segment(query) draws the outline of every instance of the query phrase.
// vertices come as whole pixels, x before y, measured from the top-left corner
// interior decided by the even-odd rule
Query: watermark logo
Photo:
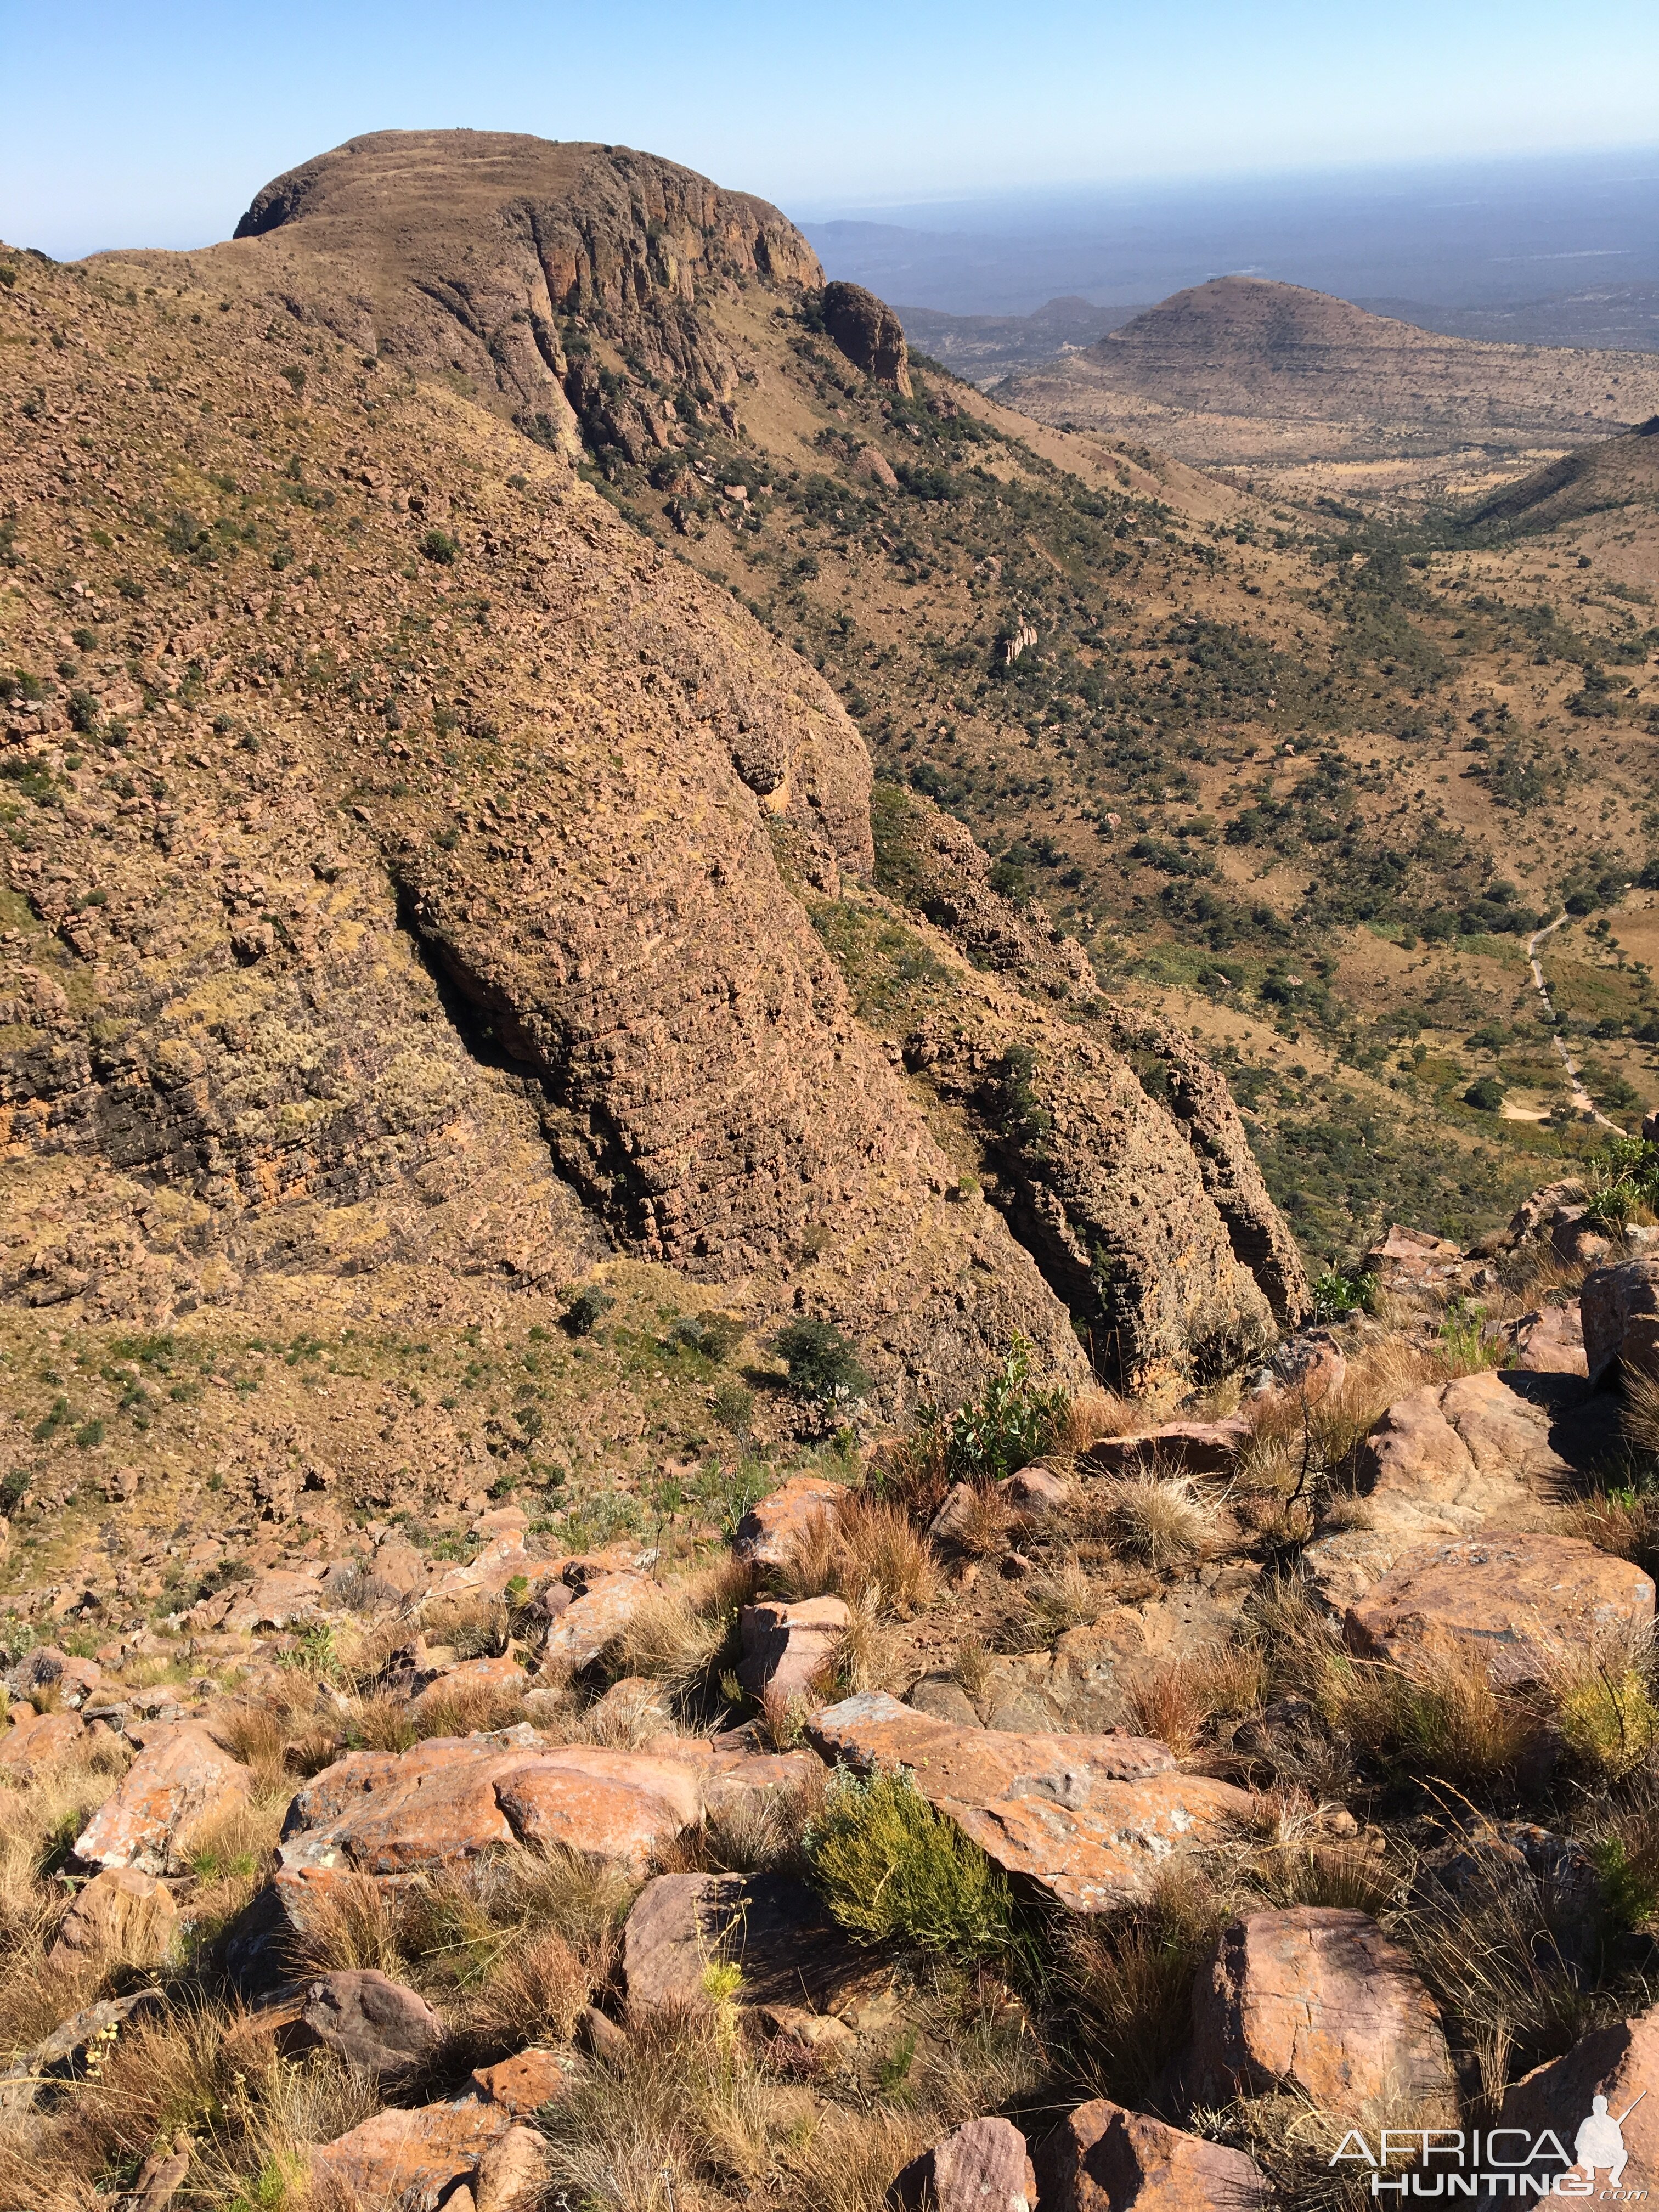
[[[1646,2094],[1645,2090],[1615,2116],[1606,2095],[1598,2094],[1573,2136],[1571,2153],[1553,2128],[1537,2132],[1519,2127],[1479,2129],[1383,2129],[1372,2138],[1358,2128],[1349,2130],[1328,2162],[1332,2168],[1356,2165],[1369,2168],[1370,2192],[1379,2199],[1429,2198],[1474,2200],[1577,2198],[1627,2203],[1646,2202],[1647,2189],[1626,2183],[1631,2154],[1622,2129]]]

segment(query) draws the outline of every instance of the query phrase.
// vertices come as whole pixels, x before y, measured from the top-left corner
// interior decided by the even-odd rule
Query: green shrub
[[[1017,1333],[1002,1365],[975,1402],[957,1411],[951,1425],[948,1452],[951,1478],[985,1483],[1001,1480],[1026,1466],[1050,1445],[1057,1425],[1066,1411],[1067,1397],[1063,1389],[1042,1389],[1030,1375],[1030,1343]]]
[[[427,532],[421,542],[421,550],[425,556],[437,563],[447,565],[453,562],[460,549],[458,541],[441,529],[433,528]]]
[[[599,1285],[590,1285],[576,1291],[567,1303],[563,1316],[565,1326],[573,1335],[584,1336],[591,1334],[613,1302],[610,1293]]]
[[[854,1347],[832,1323],[808,1316],[785,1325],[774,1338],[771,1349],[785,1362],[792,1389],[800,1398],[822,1404],[863,1396],[870,1386],[870,1378],[859,1362]]]
[[[1316,1319],[1322,1322],[1345,1317],[1357,1310],[1369,1309],[1376,1296],[1378,1279],[1371,1273],[1357,1271],[1348,1272],[1331,1267],[1317,1277],[1311,1286]]]
[[[1501,1107],[1505,1095],[1504,1087],[1494,1076],[1480,1076],[1468,1087],[1463,1095],[1465,1103],[1481,1111],[1496,1111]]]
[[[925,1799],[908,1774],[878,1774],[866,1780],[843,1772],[832,1780],[824,1811],[806,1830],[802,1842],[814,1879],[835,1918],[860,1942],[895,1942],[962,1959],[1008,1948],[1012,1935],[1011,1902],[1006,1879],[981,1850]]]

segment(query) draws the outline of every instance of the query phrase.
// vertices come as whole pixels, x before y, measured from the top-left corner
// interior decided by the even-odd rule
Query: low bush
[[[817,1887],[836,1919],[860,1942],[894,1942],[967,1961],[1006,1949],[1013,1934],[1011,1902],[1006,1879],[984,1852],[924,1797],[907,1775],[878,1774],[866,1779],[842,1774],[831,1782],[823,1811],[804,1832],[803,1848]]]

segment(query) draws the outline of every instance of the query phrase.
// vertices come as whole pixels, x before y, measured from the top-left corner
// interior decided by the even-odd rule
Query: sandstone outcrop
[[[1638,1258],[1595,1270],[1585,1279],[1581,1294],[1583,1334],[1589,1379],[1593,1387],[1601,1382],[1619,1366],[1630,1366],[1659,1375],[1659,1258]]]
[[[1252,1434],[1249,1422],[1237,1415],[1213,1422],[1180,1421],[1132,1434],[1102,1439],[1089,1447],[1084,1456],[1090,1469],[1109,1474],[1155,1468],[1163,1472],[1200,1475],[1224,1475],[1232,1471]]]
[[[458,2186],[477,2179],[490,2151],[506,2138],[512,2124],[505,2107],[492,2102],[463,2098],[451,2103],[380,2112],[334,2141],[313,2151],[311,2164],[313,2182],[349,2193],[349,2200],[374,2204],[394,2202],[405,2212],[432,2212]]]
[[[844,356],[873,381],[889,386],[904,397],[912,396],[906,340],[897,316],[877,296],[855,283],[836,280],[824,288],[820,308],[824,329]]]
[[[106,1868],[77,1891],[47,1957],[61,1963],[87,1957],[144,1968],[160,1966],[166,1958],[178,1923],[178,1911],[171,1893],[160,1881],[129,1864]]]
[[[647,1883],[630,1910],[624,1929],[623,1969],[629,2018],[639,2021],[655,2008],[703,2010],[711,2006],[710,1968],[730,1965],[741,1972],[738,2001],[750,2009],[793,2006],[811,2014],[835,2013],[855,1988],[886,1978],[882,1971],[858,1954],[830,1919],[816,1893],[799,1882],[775,1874],[661,1875]]]
[[[1643,1570],[1576,1538],[1546,1534],[1507,1534],[1487,1531],[1480,1535],[1408,1550],[1347,1611],[1348,1640],[1363,1655],[1399,1664],[1425,1662],[1455,1650],[1480,1656],[1493,1680],[1510,1686],[1534,1681],[1564,1655],[1623,1641],[1627,1646],[1655,1618],[1655,1583]]]
[[[846,1602],[834,1596],[822,1596],[793,1604],[767,1603],[744,1607],[739,1622],[741,1656],[737,1672],[739,1682],[752,1693],[786,1700],[808,1696],[828,1674],[842,1647],[851,1618]]]
[[[1436,2006],[1407,1955],[1362,1911],[1340,1908],[1303,1906],[1249,1914],[1224,1929],[1212,1959],[1194,1984],[1192,2069],[1199,2094],[1212,2100],[1290,2087],[1300,2091],[1322,2110],[1400,2124],[1453,2125],[1458,2107],[1449,2054]]]
[[[1036,2165],[1042,2212],[1127,2212],[1127,2207],[1158,2212],[1257,2212],[1270,2201],[1266,2179],[1253,2160],[1241,2152],[1183,2132],[1152,2118],[1100,2098],[1077,2107],[1039,2147]]]
[[[1142,1738],[1020,1734],[963,1728],[913,1711],[884,1693],[861,1693],[816,1714],[808,1731],[822,1754],[863,1768],[902,1766],[913,1774],[917,1788],[1008,1873],[1029,1878],[1073,1911],[1102,1911],[1145,1893],[1164,1866],[1186,1850],[1214,1841],[1249,1814],[1251,1801],[1244,1791],[1207,1778],[1176,1775],[1168,1747]]]
[[[798,1474],[750,1507],[738,1522],[732,1544],[737,1557],[769,1568],[781,1565],[814,1520],[826,1516],[833,1520],[846,1494],[845,1486],[818,1477]]]
[[[1583,1406],[1583,1387],[1565,1374],[1487,1370],[1443,1385],[1427,1385],[1390,1406],[1360,1446],[1357,1457],[1358,1485],[1370,1504],[1372,1525],[1378,1531],[1419,1537],[1468,1533],[1489,1522],[1516,1525],[1571,1496],[1575,1462],[1592,1457],[1597,1441],[1596,1409]]]
[[[1599,2194],[1626,2178],[1609,2172],[1620,2151],[1630,2160],[1632,2183],[1645,2182],[1659,2165],[1659,2007],[1589,2033],[1567,2053],[1532,2070],[1510,2087],[1503,2102],[1498,2124],[1524,2130],[1534,2139],[1553,2129],[1570,2158],[1579,2156],[1579,2171]],[[1605,2128],[1583,2143],[1598,2171],[1590,2175],[1590,2160],[1579,2154],[1580,2131],[1604,2113],[1617,2124],[1611,2143]],[[1559,2159],[1540,2161],[1559,2175],[1563,2168]]]

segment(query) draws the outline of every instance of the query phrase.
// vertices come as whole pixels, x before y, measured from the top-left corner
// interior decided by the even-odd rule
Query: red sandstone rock
[[[75,1750],[88,1733],[78,1712],[70,1711],[40,1713],[29,1705],[12,1708],[12,1726],[0,1740],[0,1769],[18,1781],[27,1781]]]
[[[418,1994],[374,1969],[341,1969],[319,1977],[307,1986],[299,2023],[312,2041],[336,2052],[349,2063],[389,2082],[414,2071],[431,2057],[443,2039],[443,2022]]]
[[[752,1506],[738,1523],[732,1544],[738,1556],[765,1566],[781,1565],[811,1522],[821,1516],[835,1516],[847,1493],[843,1486],[816,1477],[802,1475],[793,1477]]]
[[[1594,1387],[1619,1364],[1638,1367],[1659,1376],[1659,1257],[1646,1257],[1597,1268],[1585,1279],[1581,1293],[1582,1323],[1589,1380]]]
[[[1659,2006],[1638,2015],[1592,2031],[1564,2056],[1534,2069],[1508,2089],[1499,2117],[1500,2127],[1522,2129],[1534,2140],[1547,2130],[1553,2130],[1569,2159],[1577,2160],[1577,2177],[1593,2180],[1596,2195],[1605,2197],[1613,2189],[1650,2189],[1659,2171]],[[1621,2148],[1629,2160],[1629,2172],[1615,2174],[1610,2170]],[[1611,2139],[1595,2106],[1605,2098],[1604,2117],[1617,2124]],[[1563,2171],[1561,2160],[1543,2160],[1557,2175]]]
[[[1554,1652],[1568,1645],[1581,1649],[1594,1638],[1626,1635],[1652,1622],[1656,1608],[1653,1580],[1632,1563],[1602,1553],[1584,1540],[1559,1535],[1489,1534],[1407,1551],[1348,1610],[1345,1621],[1349,1642],[1361,1654],[1399,1664],[1457,1648],[1481,1652],[1494,1679],[1510,1685],[1536,1680]]]
[[[532,2047],[495,2063],[474,2069],[471,2080],[477,2094],[496,2103],[515,2116],[531,2114],[561,2096],[567,2081],[566,2063],[556,2052]]]
[[[141,1967],[157,1966],[166,1957],[177,1922],[177,1909],[169,1891],[152,1876],[129,1865],[106,1867],[78,1891],[48,1955],[50,1960],[68,1960],[88,1956]]]
[[[286,1570],[272,1569],[258,1577],[251,1590],[234,1600],[225,1613],[223,1625],[230,1630],[283,1629],[295,1623],[315,1618],[324,1604],[319,1579]]]
[[[1194,1984],[1192,2069],[1200,2095],[1213,2099],[1293,2087],[1328,2112],[1399,2124],[1450,2124],[1458,2107],[1449,2052],[1436,2006],[1406,1954],[1363,1911],[1304,1906],[1248,1915],[1224,1929],[1212,1960]]]
[[[1379,1276],[1385,1287],[1410,1286],[1443,1278],[1462,1263],[1463,1255],[1458,1244],[1425,1231],[1395,1224],[1364,1255],[1364,1269]]]
[[[465,1661],[445,1669],[434,1677],[409,1702],[410,1717],[416,1718],[451,1701],[492,1692],[504,1694],[522,1692],[528,1686],[529,1676],[519,1663],[506,1656]]]
[[[741,1660],[737,1672],[740,1684],[756,1696],[767,1692],[785,1698],[807,1696],[834,1662],[851,1620],[848,1607],[837,1597],[823,1596],[787,1605],[777,1601],[744,1607],[740,1617]]]
[[[1036,2194],[1036,2180],[1024,2136],[1011,2122],[1000,2118],[985,2118],[965,2123],[909,2163],[895,2179],[886,2201],[895,2212],[1030,2212]]]
[[[385,2110],[312,2154],[313,2179],[335,2185],[369,2205],[397,2205],[401,2212],[434,2212],[441,2199],[459,2183],[469,2182],[477,2173],[486,2153],[507,2135],[511,2121],[504,2107],[477,2099],[408,2109]]]
[[[131,1866],[153,1875],[169,1871],[192,1828],[244,1799],[252,1780],[249,1769],[230,1757],[198,1723],[185,1721],[144,1728],[141,1754],[112,1796],[95,1812],[75,1844],[75,1857],[83,1867]]]
[[[647,1883],[630,1910],[624,1929],[624,1974],[630,2023],[660,2008],[700,2009],[710,2003],[707,1977],[710,1966],[729,1961],[741,1970],[740,2002],[748,2007],[795,2006],[817,2012],[842,2007],[850,1990],[872,1980],[884,1981],[884,1970],[855,1950],[832,1922],[815,1893],[796,1881],[774,1874],[689,1874],[659,1875]]]
[[[1252,1810],[1247,1793],[1207,1778],[1176,1775],[1168,1747],[1135,1736],[1033,1735],[964,1728],[914,1711],[884,1693],[861,1693],[818,1713],[808,1731],[822,1754],[865,1768],[902,1766],[913,1771],[918,1788],[1008,1872],[1030,1877],[1075,1911],[1102,1911],[1146,1892],[1164,1866],[1187,1849],[1213,1841]]]
[[[1087,1466],[1097,1472],[1114,1474],[1154,1467],[1168,1473],[1201,1475],[1224,1474],[1231,1471],[1252,1434],[1249,1423],[1239,1415],[1214,1423],[1173,1422],[1148,1431],[1098,1440],[1083,1455]]]
[[[1041,2147],[1036,2163],[1042,2212],[1255,2212],[1268,2202],[1266,2179],[1253,2160],[1239,2152],[1180,2131],[1153,2118],[1101,2099],[1077,2107]]]
[[[555,1620],[549,1630],[545,1650],[550,1662],[576,1671],[596,1662],[623,1631],[635,1612],[649,1599],[654,1587],[647,1577],[632,1572],[617,1572],[599,1577]]]

